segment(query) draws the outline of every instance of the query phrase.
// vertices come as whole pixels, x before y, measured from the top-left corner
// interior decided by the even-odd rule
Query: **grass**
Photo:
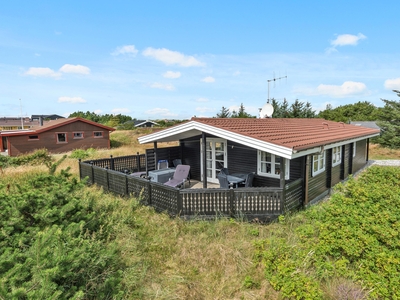
[[[384,148],[377,144],[370,144],[370,148],[369,157],[372,160],[399,160],[400,158],[400,149],[394,149]]]
[[[296,229],[306,222],[303,212],[282,218],[280,222],[266,225],[219,218],[216,216],[215,221],[185,221],[178,219],[172,219],[165,214],[155,213],[152,208],[139,205],[136,199],[125,199],[103,191],[95,186],[85,188],[95,195],[99,203],[118,201],[120,206],[109,215],[109,220],[112,225],[125,261],[128,267],[124,271],[125,299],[282,299],[280,293],[274,290],[265,277],[263,266],[256,260],[255,243],[280,235],[293,247],[298,241]],[[152,148],[154,145],[138,145],[136,137],[149,131],[117,131],[112,133],[111,139],[118,147],[105,150],[96,150],[90,158],[94,159],[115,156],[122,156],[143,153],[146,148]],[[332,278],[323,283],[325,299],[337,299],[338,291],[348,286],[347,290],[360,288],[355,282],[340,278]],[[17,181],[27,175],[47,171],[45,165],[39,166],[23,166],[3,169],[1,175],[10,182]],[[399,159],[400,151],[388,150],[371,145],[370,159]],[[69,168],[74,175],[78,176],[78,166],[77,159],[68,158],[60,165],[59,170]],[[61,158],[62,154],[54,155],[55,160]],[[169,143],[157,146],[169,146],[177,144]]]

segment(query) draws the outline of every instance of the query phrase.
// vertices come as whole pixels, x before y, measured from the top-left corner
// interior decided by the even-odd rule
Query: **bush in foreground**
[[[37,299],[110,299],[117,298],[122,295],[121,281],[122,277],[121,271],[123,267],[117,247],[110,237],[106,220],[107,213],[112,207],[97,208],[94,204],[94,200],[90,195],[83,192],[83,184],[73,178],[66,172],[62,171],[59,175],[40,174],[20,183],[0,181],[0,255],[0,298]]]

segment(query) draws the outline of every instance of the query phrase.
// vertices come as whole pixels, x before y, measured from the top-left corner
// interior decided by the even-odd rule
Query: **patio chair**
[[[221,167],[220,174],[229,175],[229,170],[226,168],[222,168]]]
[[[180,159],[175,159],[172,161],[175,168],[179,165],[182,165],[182,160]]]
[[[159,160],[157,164],[157,168],[158,170],[163,169],[169,168],[168,167],[168,160]]]
[[[231,187],[228,180],[226,175],[222,173],[220,173],[217,175],[218,181],[219,179],[220,188],[224,188],[228,189],[231,188]]]
[[[178,165],[175,170],[173,177],[171,178],[166,182],[163,184],[173,187],[178,188],[182,186],[184,187],[186,180],[187,180],[190,168],[190,166],[188,165]]]
[[[254,173],[250,173],[248,174],[247,175],[244,183],[244,187],[252,187],[252,184],[254,177],[255,174]]]

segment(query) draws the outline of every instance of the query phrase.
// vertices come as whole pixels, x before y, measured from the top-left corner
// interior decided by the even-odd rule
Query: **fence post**
[[[286,195],[285,191],[285,187],[283,187],[281,193],[280,192],[281,202],[281,214],[284,214],[285,212],[285,206],[284,208],[285,202],[285,195]]]
[[[234,189],[229,189],[229,195],[230,213],[233,218],[235,215],[235,211],[234,207],[235,197]]]
[[[95,182],[94,181],[94,173],[93,162],[94,164],[93,160],[90,161],[91,169],[91,174],[92,172],[91,181],[92,186]]]
[[[80,180],[82,180],[82,176],[81,165],[81,159],[78,159],[79,167],[79,176]]]
[[[112,155],[110,155],[110,169],[113,170],[114,170],[114,159]]]
[[[137,172],[140,172],[141,171],[140,158],[139,152],[137,152],[136,159]]]
[[[151,206],[152,204],[152,193],[151,189],[152,190],[151,182],[149,179],[147,183],[148,185],[148,205]]]
[[[183,210],[182,196],[179,189],[177,191],[177,216],[180,216]]]
[[[106,176],[107,190],[109,191],[110,190],[109,185],[109,176],[107,175],[109,175],[108,171],[108,167],[105,167],[106,172]]]

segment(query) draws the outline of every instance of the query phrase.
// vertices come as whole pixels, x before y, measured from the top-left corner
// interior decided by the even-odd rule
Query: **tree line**
[[[373,140],[384,147],[400,149],[400,101],[393,100],[381,99],[384,103],[384,107],[377,107],[373,104],[367,101],[360,101],[356,103],[343,105],[333,108],[331,104],[327,104],[325,109],[318,113],[314,110],[309,102],[302,102],[297,99],[290,105],[286,99],[281,103],[273,98],[270,103],[274,109],[273,118],[321,118],[332,121],[348,123],[352,121],[374,121],[381,129],[381,135]],[[222,118],[257,118],[246,112],[243,102],[237,111],[233,110],[232,113],[227,107],[222,107],[221,111],[215,117]],[[400,96],[400,90],[392,90],[399,98]]]

